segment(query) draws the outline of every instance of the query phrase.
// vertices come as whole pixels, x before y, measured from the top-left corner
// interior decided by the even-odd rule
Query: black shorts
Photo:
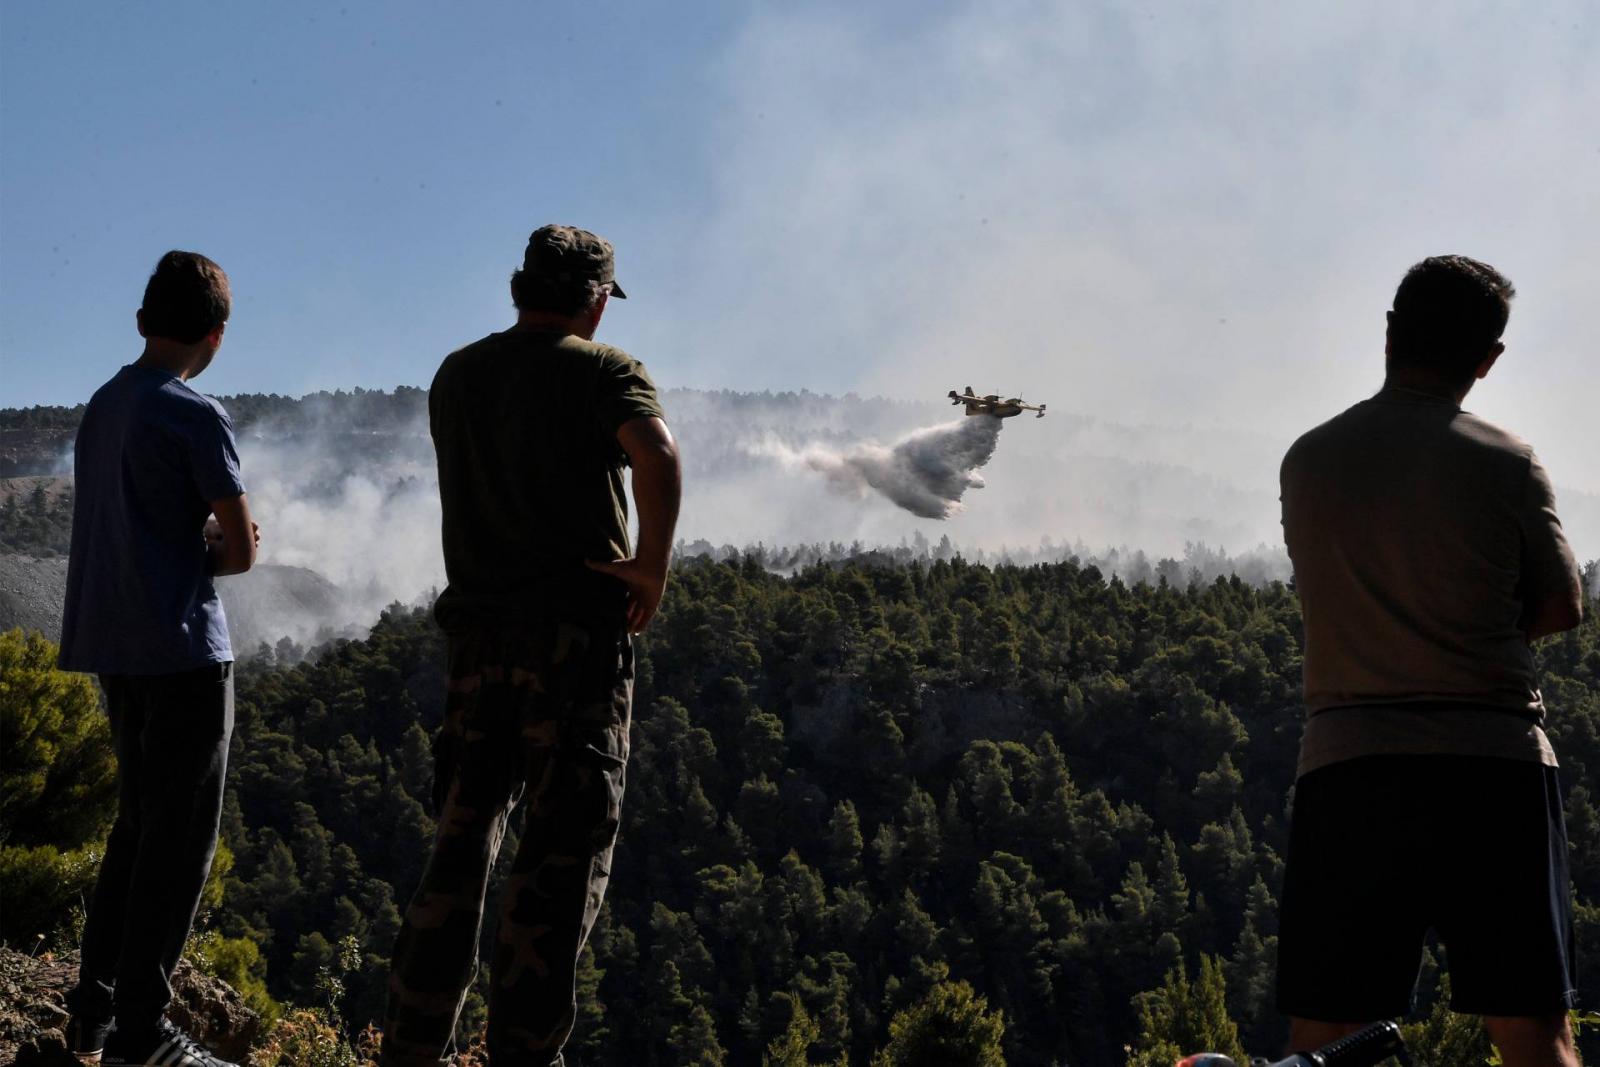
[[[1454,1010],[1473,1014],[1529,1016],[1559,1013],[1574,1004],[1575,970],[1567,842],[1556,769],[1519,760],[1443,755],[1387,755],[1351,759],[1307,773],[1296,785],[1280,921],[1277,1004],[1283,1014],[1320,1021],[1362,1022],[1405,1015],[1411,1010],[1424,940],[1431,927],[1445,947]]]

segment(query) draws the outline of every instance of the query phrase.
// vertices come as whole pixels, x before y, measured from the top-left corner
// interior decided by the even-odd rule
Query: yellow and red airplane
[[[970,384],[962,394],[952,390],[947,394],[955,405],[965,404],[967,416],[986,414],[1001,418],[1015,417],[1025,411],[1037,412],[1036,417],[1041,418],[1045,416],[1046,404],[1029,405],[1020,398],[1001,399],[997,394],[981,396],[975,394]]]

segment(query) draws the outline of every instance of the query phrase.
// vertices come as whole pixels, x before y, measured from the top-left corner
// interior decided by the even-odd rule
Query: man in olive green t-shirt
[[[1400,284],[1389,318],[1384,389],[1301,437],[1284,458],[1281,475],[1284,532],[1303,611],[1305,698],[1309,715],[1299,758],[1280,930],[1278,1004],[1292,1019],[1292,1046],[1314,1048],[1365,1023],[1406,1013],[1412,999],[1424,937],[1431,927],[1446,946],[1454,1009],[1481,1015],[1506,1064],[1576,1064],[1566,1015],[1575,982],[1567,848],[1555,756],[1541,726],[1545,713],[1529,641],[1579,624],[1582,584],[1556,514],[1551,482],[1526,442],[1459,408],[1469,389],[1496,364],[1514,290],[1492,266],[1451,255],[1417,263]]]
[[[612,245],[586,230],[548,225],[534,232],[511,285],[517,323],[451,354],[438,370],[429,395],[430,425],[438,459],[447,586],[434,607],[448,640],[449,692],[436,746],[434,797],[440,832],[394,949],[382,1053],[385,1065],[436,1064],[449,1057],[459,1013],[478,965],[478,940],[487,881],[512,810],[525,795],[528,803],[517,854],[502,894],[490,985],[487,1050],[494,1063],[557,1065],[575,1019],[575,967],[607,887],[628,755],[633,666],[630,636],[648,626],[663,595],[680,494],[679,458],[651,380],[637,359],[592,339],[610,296],[619,297]],[[630,466],[640,528],[637,552],[630,547],[623,469]]]

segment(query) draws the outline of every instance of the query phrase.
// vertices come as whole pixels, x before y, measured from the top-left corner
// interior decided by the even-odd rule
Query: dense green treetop
[[[633,750],[611,890],[580,970],[582,1009],[569,1060],[575,1064],[867,1063],[957,1019],[979,1062],[1023,1064],[1112,1064],[1187,1040],[1227,1041],[1231,1025],[1252,1052],[1280,1047],[1271,986],[1286,817],[1301,726],[1299,611],[1291,589],[1232,580],[1128,585],[1080,563],[985,567],[954,559],[907,565],[845,562],[778,577],[751,556],[680,564],[657,624],[639,643]],[[346,943],[356,948],[342,981],[344,1014],[354,1029],[381,1015],[387,953],[432,839],[430,738],[441,717],[445,684],[442,636],[424,611],[392,608],[362,641],[339,641],[310,656],[264,649],[241,666],[223,837],[236,862],[206,923],[218,937],[258,945],[266,986],[277,998],[317,1004]],[[1572,829],[1580,954],[1600,959],[1600,621],[1540,643],[1538,653]],[[482,1025],[482,997],[471,998],[464,1027]]]

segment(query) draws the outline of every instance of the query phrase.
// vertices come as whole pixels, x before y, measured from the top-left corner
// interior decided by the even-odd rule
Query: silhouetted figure
[[[500,899],[489,995],[487,1049],[494,1064],[557,1065],[574,1023],[576,962],[601,907],[619,823],[629,740],[633,663],[630,635],[649,625],[664,591],[680,492],[679,459],[651,381],[638,360],[592,339],[610,296],[619,296],[611,244],[585,230],[549,225],[534,232],[511,286],[518,322],[448,356],[433,381],[429,399],[431,430],[438,458],[447,584],[434,609],[449,648],[449,691],[436,749],[437,840],[395,945],[382,1049],[384,1064],[436,1064],[449,1055],[462,1002],[475,973],[487,881],[512,811],[526,799],[519,849]],[[630,550],[623,468],[630,465],[640,529],[637,553]]]
[[[146,350],[94,394],[80,424],[75,447],[75,503],[60,656],[64,670],[97,672],[104,692],[118,761],[119,807],[86,917],[79,984],[67,996],[69,1049],[84,1057],[103,1055],[105,1064],[159,1064],[171,1067],[222,1067],[219,1060],[165,1020],[170,977],[189,933],[215,850],[234,709],[229,634],[212,578],[247,571],[254,562],[257,537],[245,497],[231,422],[219,404],[186,384],[208,366],[221,344],[232,301],[227,278],[218,265],[197,253],[174,251],[162,257],[149,281],[137,320]]]
[[[1281,470],[1283,526],[1304,616],[1306,725],[1299,760],[1281,918],[1278,1005],[1292,1020],[1291,1046],[1311,1049],[1363,1024],[1409,1010],[1426,932],[1434,929],[1447,949],[1454,1010],[1482,1015],[1507,1065],[1577,1063],[1565,1013],[1574,989],[1573,938],[1566,837],[1554,754],[1540,725],[1545,714],[1529,642],[1580,623],[1583,597],[1579,575],[1556,515],[1551,483],[1527,443],[1459,408],[1470,389],[1497,364],[1514,289],[1497,270],[1465,257],[1448,255],[1419,262],[1403,278],[1388,316],[1387,379],[1381,392],[1304,435],[1289,449]]]

